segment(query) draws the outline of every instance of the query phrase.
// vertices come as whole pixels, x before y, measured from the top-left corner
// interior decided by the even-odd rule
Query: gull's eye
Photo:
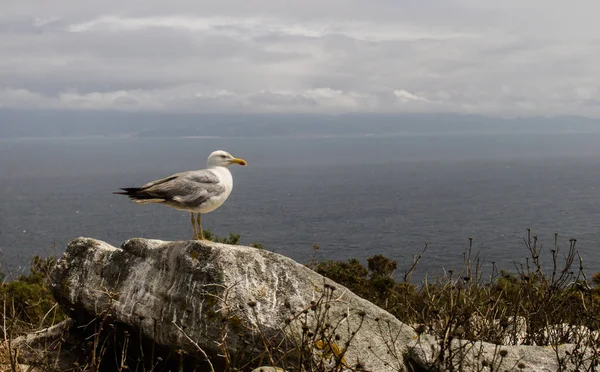
[[[226,157],[226,155],[221,155],[220,157],[223,159],[227,158]]]

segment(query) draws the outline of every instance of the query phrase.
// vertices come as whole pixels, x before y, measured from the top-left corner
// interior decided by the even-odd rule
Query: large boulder
[[[293,370],[302,363],[320,364],[381,372],[405,370],[404,359],[408,343],[418,337],[413,329],[399,321],[387,312],[354,294],[345,288],[282,255],[251,247],[226,245],[204,241],[185,241],[171,242],[143,239],[130,239],[120,249],[101,241],[87,238],[79,238],[70,243],[53,273],[52,288],[54,295],[64,310],[80,324],[91,319],[107,319],[137,332],[144,338],[169,350],[175,350],[199,360],[211,360],[213,365],[242,365],[246,368],[269,364]]]

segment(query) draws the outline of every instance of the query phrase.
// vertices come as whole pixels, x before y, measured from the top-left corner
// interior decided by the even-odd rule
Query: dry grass
[[[463,266],[455,271],[450,270],[435,281],[424,280],[419,286],[406,281],[426,250],[415,255],[415,261],[410,266],[402,281],[397,282],[392,279],[390,268],[395,268],[395,263],[379,257],[370,259],[368,268],[353,260],[342,262],[323,262],[313,266],[316,271],[337,281],[395,315],[401,321],[414,325],[417,331],[434,335],[440,340],[439,367],[445,370],[457,370],[451,357],[453,340],[484,341],[501,345],[541,345],[555,348],[564,343],[575,344],[575,349],[567,357],[558,355],[560,365],[566,365],[567,361],[582,370],[583,366],[597,365],[600,357],[598,352],[600,303],[600,288],[593,288],[588,281],[581,257],[578,252],[575,239],[569,240],[569,247],[562,252],[556,234],[553,248],[547,252],[551,257],[551,267],[543,268],[540,258],[543,252],[537,238],[528,230],[524,243],[528,256],[522,263],[516,262],[513,274],[495,267],[485,276],[479,258],[473,253],[471,238],[464,254]]]

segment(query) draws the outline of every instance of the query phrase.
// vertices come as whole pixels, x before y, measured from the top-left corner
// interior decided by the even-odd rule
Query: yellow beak
[[[242,166],[246,166],[247,164],[247,163],[244,159],[238,158],[234,158],[230,160],[230,164],[238,164]]]

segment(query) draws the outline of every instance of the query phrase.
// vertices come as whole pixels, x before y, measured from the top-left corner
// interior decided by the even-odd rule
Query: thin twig
[[[211,362],[206,353],[195,341],[190,338],[187,334],[181,327],[177,325],[175,321],[171,321],[177,329],[183,334],[185,338],[197,348],[205,358],[209,365],[210,366],[211,372],[215,372],[214,368]]]

